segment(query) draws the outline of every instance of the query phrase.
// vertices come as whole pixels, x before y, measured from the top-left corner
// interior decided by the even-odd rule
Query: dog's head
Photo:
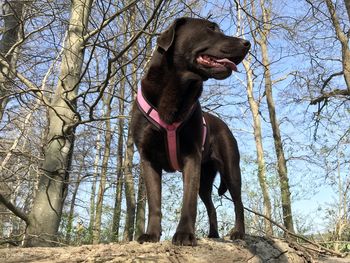
[[[173,64],[176,69],[193,72],[199,75],[205,80],[209,78],[224,79],[231,75],[232,71],[237,71],[237,65],[244,59],[250,48],[250,42],[240,38],[227,36],[222,32],[217,24],[204,19],[186,18],[180,18],[175,20],[173,24],[157,38],[158,51],[166,56],[171,65]]]

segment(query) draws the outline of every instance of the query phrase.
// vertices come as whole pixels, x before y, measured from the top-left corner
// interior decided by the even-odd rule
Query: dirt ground
[[[247,237],[245,241],[231,241],[223,239],[200,239],[197,247],[181,247],[172,245],[170,241],[166,241],[158,243],[146,243],[141,245],[136,242],[112,244],[87,245],[76,247],[36,248],[10,248],[0,249],[0,263],[45,262],[51,263],[82,262],[158,262],[169,262],[173,263],[178,262],[204,262],[215,263],[238,262],[245,262],[256,263],[260,262],[277,263],[321,262],[326,263],[350,263],[350,258],[319,258],[312,256],[302,248],[296,245],[289,244],[281,240],[275,239],[269,239],[261,237]]]

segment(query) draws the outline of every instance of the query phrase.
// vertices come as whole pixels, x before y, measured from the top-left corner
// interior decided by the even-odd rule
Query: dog
[[[208,238],[219,238],[216,213],[211,197],[213,182],[218,171],[220,173],[221,183],[218,191],[220,196],[228,190],[234,203],[235,211],[235,226],[230,235],[231,239],[243,239],[245,234],[244,213],[241,197],[241,176],[239,163],[240,159],[237,143],[234,137],[225,123],[211,114],[203,112],[198,101],[203,89],[203,82],[211,78],[221,80],[230,76],[233,71],[237,71],[237,65],[244,59],[250,48],[250,41],[224,35],[217,24],[203,19],[183,17],[175,20],[168,29],[157,38],[157,47],[151,59],[148,70],[141,82],[141,87],[138,92],[138,98],[134,104],[132,111],[131,130],[134,142],[140,154],[141,164],[146,188],[149,212],[147,231],[138,238],[138,242],[159,242],[161,234],[161,178],[162,170],[169,172],[182,171],[183,177],[183,197],[181,215],[177,228],[172,240],[172,244],[195,246],[197,242],[195,235],[195,226],[198,194],[206,207],[209,219],[210,226]]]

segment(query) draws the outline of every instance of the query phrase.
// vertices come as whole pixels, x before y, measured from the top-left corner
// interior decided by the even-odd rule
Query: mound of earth
[[[0,249],[0,262],[4,263],[35,262],[65,263],[68,262],[141,262],[203,262],[217,263],[236,262],[245,262],[256,263],[260,262],[277,263],[286,263],[291,262],[295,263],[316,262],[350,262],[350,261],[336,261],[323,259],[319,261],[314,259],[307,251],[300,246],[277,239],[248,236],[245,241],[240,240],[236,241],[231,241],[224,239],[200,239],[197,247],[182,247],[172,245],[170,241],[165,241],[158,243],[152,243],[138,244],[137,242],[123,243],[117,243],[94,245],[85,245],[77,247],[34,248],[10,248]]]

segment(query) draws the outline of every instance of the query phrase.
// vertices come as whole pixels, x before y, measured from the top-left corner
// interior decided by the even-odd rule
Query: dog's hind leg
[[[137,241],[140,243],[147,242],[157,242],[160,240],[161,230],[161,169],[155,167],[148,161],[142,160],[141,165],[142,163],[143,174],[147,193],[148,209],[149,207],[147,232],[139,237]]]
[[[208,237],[211,238],[219,238],[218,229],[216,209],[215,208],[212,199],[212,190],[213,184],[217,171],[217,170],[212,162],[208,162],[204,164],[202,164],[201,171],[201,173],[199,195],[205,206],[208,214],[210,228],[209,229],[209,233]]]
[[[231,196],[234,203],[235,213],[235,228],[231,231],[230,236],[231,240],[238,239],[243,239],[245,234],[244,217],[244,210],[242,201],[241,196],[241,173],[239,163],[240,159],[239,154],[237,143],[231,132],[228,131],[226,135],[220,138],[220,143],[216,150],[218,151],[220,158],[216,159],[216,164],[221,176],[221,179],[226,187],[229,191]],[[223,194],[224,192],[219,193]]]

